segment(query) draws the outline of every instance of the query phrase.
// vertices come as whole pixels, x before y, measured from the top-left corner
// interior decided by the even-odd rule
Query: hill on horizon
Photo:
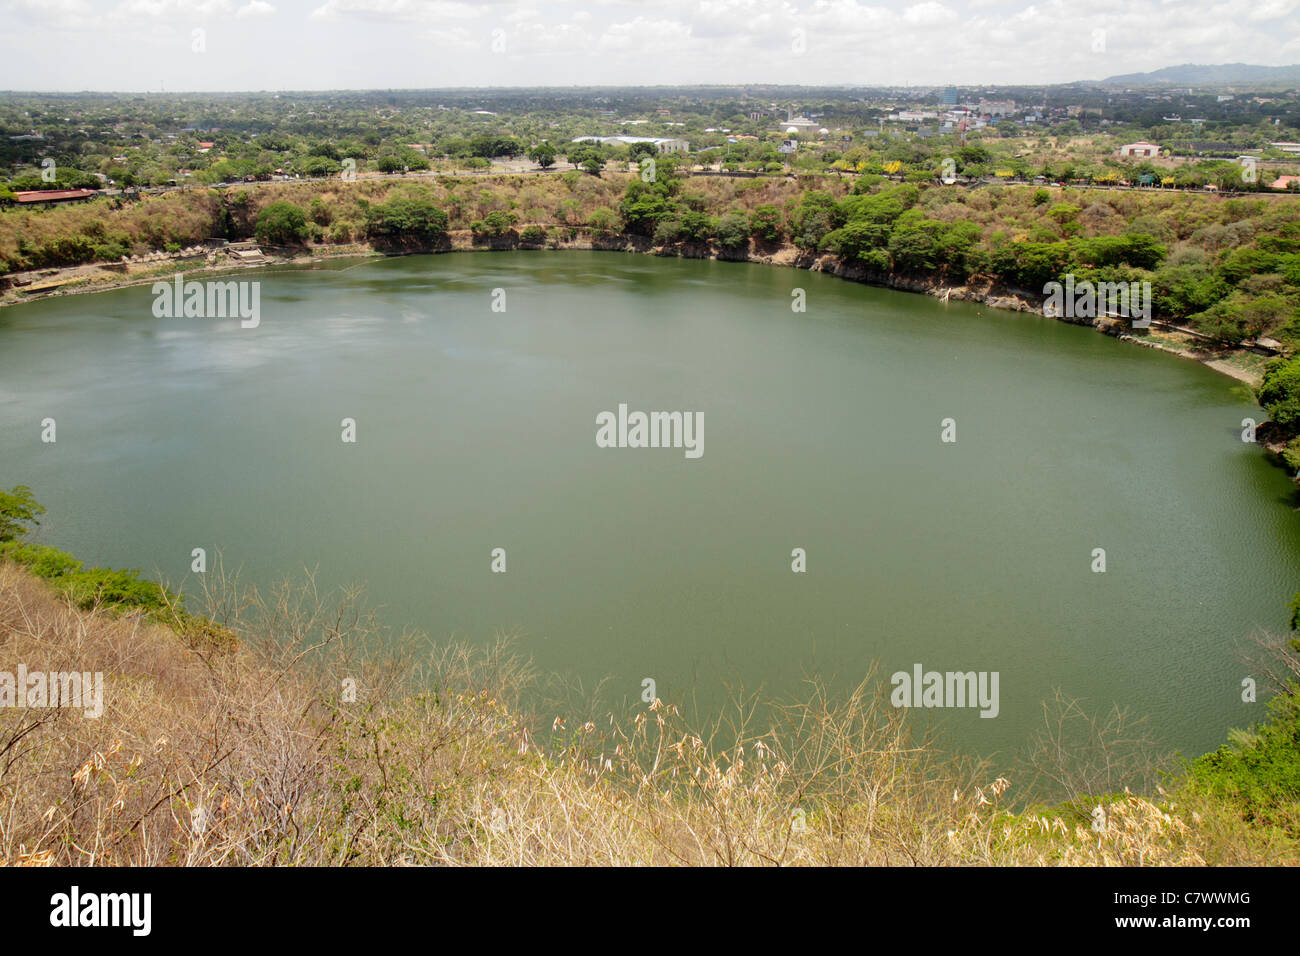
[[[1099,82],[1104,85],[1172,85],[1177,86],[1244,85],[1289,86],[1300,85],[1300,65],[1280,66],[1264,66],[1239,63],[1213,65],[1183,64],[1144,73],[1136,73],[1111,76]]]

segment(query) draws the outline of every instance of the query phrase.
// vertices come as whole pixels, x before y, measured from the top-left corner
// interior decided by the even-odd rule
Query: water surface
[[[28,483],[49,510],[39,536],[93,563],[142,568],[183,584],[195,546],[262,582],[317,565],[321,583],[363,582],[389,623],[474,642],[512,631],[538,664],[635,703],[648,676],[664,699],[719,701],[725,684],[788,694],[810,673],[856,681],[868,668],[999,671],[1002,712],[993,720],[957,713],[950,726],[960,745],[983,752],[1016,747],[1040,719],[1040,703],[1057,686],[1103,710],[1114,701],[1147,715],[1167,746],[1199,753],[1261,713],[1240,701],[1241,652],[1257,629],[1285,627],[1300,551],[1289,481],[1239,436],[1241,418],[1261,415],[1243,387],[1196,364],[1050,320],[867,287],[804,271],[595,252],[425,255],[318,272],[246,273],[261,280],[261,326],[242,330],[236,320],[153,318],[150,286],[37,302],[0,311],[0,484]],[[641,410],[691,410],[705,416],[704,457],[691,461],[678,449],[598,449],[594,417],[623,403]],[[40,443],[40,420],[57,419],[58,443]],[[491,550],[506,548],[508,572],[490,573]],[[791,573],[791,550],[807,549],[808,573]],[[357,444],[340,441],[342,418],[357,420]],[[940,442],[941,419],[956,419],[957,443]],[[793,288],[807,291],[807,312],[791,312]],[[1107,573],[1090,571],[1096,547],[1106,549]],[[493,289],[505,289],[506,312],[492,312]]]

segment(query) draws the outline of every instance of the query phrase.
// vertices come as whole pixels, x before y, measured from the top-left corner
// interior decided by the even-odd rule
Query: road
[[[1174,187],[1110,184],[1092,184],[1070,183],[1064,186],[1021,180],[994,180],[945,184],[971,189],[997,185],[1030,186],[1128,192],[1177,192],[1226,197],[1258,196],[1263,197],[1298,197],[1300,191],[1260,190],[1209,190],[1199,187]],[[545,170],[526,160],[494,161],[491,168],[480,170],[427,171],[399,174],[368,173],[357,176],[354,181],[416,181],[465,176],[486,177],[506,175],[553,175],[578,169],[565,162]],[[221,188],[251,188],[288,183],[324,182],[326,178],[308,178],[234,182],[224,184],[179,184],[175,186],[152,186],[132,190],[106,189],[99,192],[101,196],[154,195],[194,189]],[[691,168],[690,175],[749,179],[761,175],[750,171],[728,171],[705,167]],[[849,171],[823,170],[821,174],[854,179],[862,174]],[[885,176],[893,182],[904,182],[904,177]],[[784,178],[796,177],[801,171],[786,172]]]

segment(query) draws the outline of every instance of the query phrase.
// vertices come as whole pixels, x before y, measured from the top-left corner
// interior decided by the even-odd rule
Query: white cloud
[[[215,15],[228,15],[231,11],[232,5],[231,0],[126,0],[113,10],[113,15],[122,19],[143,18],[159,18],[170,17],[203,18]]]
[[[463,27],[453,27],[441,29],[431,29],[422,33],[422,39],[426,40],[430,45],[444,51],[454,50],[458,49],[465,52],[481,52],[485,45],[481,36]]]
[[[956,17],[950,9],[937,2],[924,2],[910,7],[905,10],[903,17],[908,23],[931,25],[954,21]]]
[[[1255,0],[1248,16],[1251,21],[1268,21],[1295,14],[1297,5],[1296,0]]]
[[[311,16],[318,19],[335,20],[354,18],[367,18],[398,21],[417,21],[434,23],[449,19],[469,19],[478,16],[483,6],[451,0],[328,0],[312,11]]]
[[[614,24],[608,28],[600,38],[598,43],[600,50],[634,52],[640,55],[669,52],[681,49],[682,44],[689,42],[691,33],[689,26],[676,21],[638,17],[631,21]]]
[[[277,9],[272,5],[264,0],[251,0],[245,6],[241,7],[236,11],[235,16],[240,19],[253,18],[260,18],[274,15]]]
[[[38,16],[43,15],[67,15],[80,16],[94,13],[93,7],[84,0],[12,0],[7,6],[8,13],[16,15],[24,13]]]
[[[1047,84],[1151,70],[1187,62],[1280,64],[1300,61],[1300,0],[901,0],[558,0],[0,0],[8,34],[21,35],[29,42],[5,45],[0,61],[0,88],[39,89],[129,88],[208,89],[312,88],[327,85],[361,88],[498,85],[760,83],[819,84]],[[222,57],[196,58],[189,52],[189,29],[206,28],[210,50],[223,50]],[[506,56],[487,56],[493,30],[504,30]],[[1092,51],[1095,30],[1106,30],[1105,52]],[[802,30],[804,55],[791,47],[793,30]],[[267,55],[285,47],[293,50],[289,57]],[[256,32],[237,21],[256,19]]]

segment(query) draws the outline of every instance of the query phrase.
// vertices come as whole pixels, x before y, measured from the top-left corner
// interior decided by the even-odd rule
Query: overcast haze
[[[582,2],[456,2],[429,0],[0,0],[0,88],[15,90],[219,90],[767,83],[825,85],[1046,84],[1146,71],[1188,62],[1281,65],[1300,62],[1300,0],[1102,0],[1098,2],[979,0],[872,3],[859,0],[682,0]]]

